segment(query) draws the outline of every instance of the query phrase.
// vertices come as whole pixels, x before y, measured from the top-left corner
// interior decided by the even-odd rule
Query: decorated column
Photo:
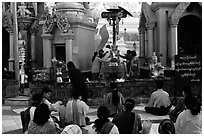
[[[144,34],[145,36],[144,35],[145,41],[144,39],[145,44],[144,42],[145,45],[144,50],[145,48],[144,52],[145,56],[148,56],[148,34],[146,29]]]
[[[14,52],[15,57],[14,55],[15,60],[14,58],[15,68],[15,79],[19,81],[20,77],[19,76],[19,59],[18,44],[18,29],[17,14],[17,4],[16,2],[12,2],[14,3],[10,6],[12,6],[13,14],[13,29],[14,27],[13,31],[14,35],[13,41],[14,45],[13,43],[14,51]]]
[[[140,43],[140,56],[145,56],[145,27],[140,27],[139,29]]]
[[[13,42],[13,28],[12,30],[11,28],[6,30],[9,32],[10,38],[9,43],[10,41],[10,50],[9,53],[10,51],[10,56],[8,61],[9,63],[9,71],[14,71],[14,49],[13,45],[14,47]]]
[[[177,36],[177,25],[171,25],[171,40],[170,44],[171,42],[170,48],[170,52],[171,66],[173,68],[175,68],[175,55],[179,54],[178,53],[178,46],[177,39],[178,41]]]
[[[62,33],[61,35],[64,39],[65,37],[65,48],[66,60],[66,64],[68,61],[72,61],[74,59],[72,57],[73,53],[72,55],[73,50],[72,52],[73,48],[73,42],[74,36],[73,31],[69,30],[69,32],[67,33]]]
[[[35,51],[35,32],[32,32],[31,35],[31,61],[32,65],[36,60]]]
[[[52,56],[52,43],[53,35],[51,34],[43,34],[41,35],[43,39],[43,66],[44,68],[48,68],[52,66],[52,60],[51,62]]]
[[[153,37],[153,26],[148,26],[147,29],[147,35],[148,43],[148,47],[147,54],[149,57],[153,55],[153,42],[154,44]]]

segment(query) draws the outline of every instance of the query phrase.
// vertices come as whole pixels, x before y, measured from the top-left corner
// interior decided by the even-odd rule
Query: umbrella
[[[102,38],[100,43],[99,46],[98,46],[96,51],[99,51],[100,49],[104,49],[103,48],[107,42],[109,38],[109,35],[106,25],[104,25],[100,28],[99,33],[101,35],[101,39]]]

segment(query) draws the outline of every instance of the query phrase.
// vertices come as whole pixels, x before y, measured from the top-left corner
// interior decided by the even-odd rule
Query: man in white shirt
[[[165,91],[162,89],[164,84],[164,80],[160,79],[158,80],[156,80],[156,85],[158,89],[158,90],[152,93],[149,100],[148,104],[145,108],[145,111],[148,113],[150,113],[154,115],[167,115],[169,111],[169,110],[171,107],[171,102],[169,96],[169,94]]]

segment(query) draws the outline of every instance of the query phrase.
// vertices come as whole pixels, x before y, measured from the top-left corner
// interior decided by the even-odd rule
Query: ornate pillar
[[[34,66],[33,63],[34,64],[36,60],[35,49],[35,44],[36,34],[37,33],[33,32],[31,34],[31,61],[32,65],[31,63],[32,67]]]
[[[170,41],[171,43],[169,48],[170,50],[169,57],[171,60],[171,67],[174,68],[175,68],[175,58],[174,56],[178,54],[178,44],[177,29],[177,25],[179,22],[179,20],[184,12],[185,12],[187,8],[190,4],[192,2],[180,2],[172,13],[170,17],[169,18],[170,30],[171,36],[170,34],[171,38]]]
[[[67,33],[62,33],[61,35],[64,39],[65,37],[65,49],[66,59],[66,63],[69,61],[73,61],[72,52],[74,35],[73,31],[69,30],[69,32]]]
[[[11,28],[6,30],[8,31],[10,36],[9,35],[10,41],[9,39],[10,45],[10,52],[9,50],[10,53],[8,62],[9,64],[9,71],[12,71],[13,73],[14,69],[14,49],[13,45],[14,47],[13,40],[13,29]]]
[[[147,56],[148,56],[148,51],[147,53],[148,48],[147,44],[148,46],[148,39],[147,30],[145,30],[144,36],[145,34],[144,39],[145,37],[145,41],[144,45],[145,43],[144,50],[144,55]]]
[[[147,29],[147,33],[148,43],[148,47],[147,54],[150,58],[153,54],[153,42],[154,44],[153,35],[153,26],[148,26]]]
[[[48,68],[52,66],[52,60],[51,62],[52,56],[52,50],[51,46],[52,48],[52,43],[53,35],[49,34],[42,34],[41,36],[43,39],[43,67]]]
[[[169,27],[171,27],[171,39],[170,52],[170,56],[169,56],[171,60],[171,67],[174,68],[175,68],[175,57],[174,56],[178,54],[178,45],[177,40],[178,42],[177,35],[177,26],[175,23],[173,26],[173,24]]]
[[[17,14],[17,4],[16,2],[12,2],[11,6],[13,7],[11,8],[13,13],[13,46],[14,56],[14,60],[15,66],[14,64],[15,68],[15,79],[19,81],[20,80],[19,71],[19,57],[18,42],[18,29]]]
[[[140,43],[140,56],[145,56],[145,27],[140,27],[139,29]]]

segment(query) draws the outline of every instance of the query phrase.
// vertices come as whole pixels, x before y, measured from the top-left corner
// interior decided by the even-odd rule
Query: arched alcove
[[[199,17],[192,15],[188,15],[183,17],[179,20],[178,27],[178,54],[197,54],[201,55],[202,53],[202,21]]]

